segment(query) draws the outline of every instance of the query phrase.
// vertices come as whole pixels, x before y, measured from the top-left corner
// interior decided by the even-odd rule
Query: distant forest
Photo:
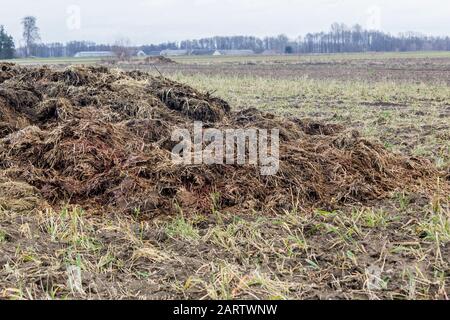
[[[324,53],[381,52],[432,51],[450,51],[450,37],[435,37],[412,32],[403,33],[395,36],[385,32],[366,30],[358,24],[350,28],[344,24],[334,23],[328,32],[311,33],[293,40],[284,35],[261,38],[250,36],[219,36],[194,40],[187,40],[179,42],[171,42],[154,45],[147,45],[131,48],[137,51],[141,50],[148,54],[155,54],[163,50],[170,49],[205,50],[252,50],[256,53],[261,53],[265,51],[283,54]],[[30,50],[31,56],[44,57],[55,57],[72,56],[81,51],[114,51],[115,45],[107,45],[86,41],[73,41],[65,44],[61,43],[35,44]],[[18,48],[16,54],[24,57],[24,48]]]

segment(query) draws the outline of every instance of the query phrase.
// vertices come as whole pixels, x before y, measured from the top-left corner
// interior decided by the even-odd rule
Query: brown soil
[[[237,62],[206,64],[183,63],[175,64],[164,64],[157,68],[166,76],[180,73],[187,75],[199,75],[215,76],[219,75],[248,77],[255,76],[264,78],[287,79],[297,79],[301,76],[319,80],[328,79],[343,81],[359,81],[376,82],[383,81],[403,83],[412,83],[410,82],[433,84],[450,84],[450,59],[446,58],[432,60],[415,58],[410,59],[405,58],[401,59],[357,60],[348,61],[335,60],[324,62],[308,61],[269,63],[260,62],[256,63],[241,63]],[[144,65],[140,66],[130,66],[129,67],[153,71]],[[126,70],[127,65],[122,66]]]
[[[139,71],[123,72],[102,67],[70,67],[64,70],[55,70],[48,67],[26,68],[10,64],[0,64],[0,194],[6,194],[14,206],[14,199],[28,199],[28,204],[21,204],[26,210],[40,198],[40,204],[63,205],[69,203],[97,211],[111,210],[127,213],[139,212],[148,217],[175,212],[177,207],[186,212],[210,212],[213,205],[229,211],[281,211],[292,209],[293,204],[330,209],[349,204],[362,203],[384,198],[398,188],[427,189],[434,185],[439,174],[429,161],[419,158],[410,158],[389,152],[381,145],[365,140],[355,131],[347,131],[341,127],[313,122],[308,120],[282,118],[252,110],[233,112],[225,101],[162,77],[154,77]],[[172,130],[177,127],[192,130],[193,120],[202,121],[212,128],[240,128],[281,129],[281,161],[279,173],[274,176],[261,176],[258,166],[209,165],[174,165],[171,159],[171,151],[174,144],[170,141]]]

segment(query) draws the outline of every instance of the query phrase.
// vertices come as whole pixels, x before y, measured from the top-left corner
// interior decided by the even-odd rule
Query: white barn
[[[136,56],[139,57],[146,57],[147,55],[144,51],[140,50],[142,51],[137,52]]]

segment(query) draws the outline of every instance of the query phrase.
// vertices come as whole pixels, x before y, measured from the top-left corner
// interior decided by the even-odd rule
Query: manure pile
[[[173,60],[164,56],[149,56],[144,59],[144,62],[148,64],[176,64],[178,63]]]
[[[0,64],[0,206],[7,209],[29,210],[40,204],[59,206],[69,203],[100,212],[107,210],[126,213],[139,212],[151,217],[161,214],[172,214],[178,207],[186,212],[209,213],[214,204],[224,210],[247,212],[254,210],[263,212],[290,210],[295,203],[307,207],[330,209],[387,197],[393,191],[401,187],[425,187],[436,183],[438,173],[427,160],[406,157],[389,152],[383,146],[361,138],[358,133],[335,125],[328,125],[305,120],[283,118],[253,110],[233,112],[225,101],[162,77],[156,77],[137,71],[123,72],[102,67],[70,67],[64,70],[56,70],[49,67],[27,68],[9,64]],[[202,121],[212,128],[241,128],[280,129],[280,170],[276,176],[261,176],[259,167],[250,165],[176,165],[172,163],[171,151],[175,143],[170,140],[174,128],[192,128],[194,120]]]

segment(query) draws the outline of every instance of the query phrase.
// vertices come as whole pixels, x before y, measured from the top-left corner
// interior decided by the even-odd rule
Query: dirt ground
[[[430,167],[440,173],[422,183],[417,179],[409,184],[407,175],[391,180],[382,197],[370,197],[365,193],[360,197],[330,206],[331,193],[323,193],[323,201],[302,201],[303,197],[290,199],[288,207],[275,210],[262,205],[236,210],[227,206],[219,194],[210,192],[206,210],[194,213],[189,205],[175,207],[149,220],[141,210],[124,213],[121,206],[104,206],[104,210],[89,211],[85,202],[76,199],[56,208],[40,208],[41,197],[48,188],[34,182],[23,159],[8,152],[8,166],[23,170],[20,180],[0,179],[4,195],[0,195],[0,298],[9,299],[353,299],[449,299],[450,263],[449,155],[450,59],[404,59],[361,60],[290,63],[261,62],[213,63],[207,65],[182,63],[154,68],[141,65],[122,69],[139,69],[166,76],[229,101],[233,112],[253,107],[304,121],[301,137],[313,143],[330,140],[323,132],[315,137],[304,124],[325,123],[361,132],[362,138],[381,146],[376,152],[393,159],[419,158],[430,165],[418,168],[419,173]],[[61,119],[42,123],[34,122],[43,130],[53,130]],[[328,192],[346,189],[341,185],[332,185]],[[51,179],[71,172],[54,167],[62,172]],[[20,125],[24,120],[19,116],[15,123]],[[26,150],[27,144],[23,143],[20,150]],[[75,94],[72,102],[80,102]],[[130,119],[117,119],[118,123]]]
[[[412,58],[404,57],[385,58],[375,56],[368,59],[361,58],[353,59],[351,57],[343,58],[305,56],[297,59],[293,56],[288,60],[272,58],[267,61],[253,61],[249,58],[241,61],[222,61],[218,63],[208,63],[206,59],[196,63],[188,60],[176,65],[166,64],[158,66],[159,70],[165,74],[170,75],[176,73],[182,73],[186,75],[200,75],[215,76],[220,73],[225,76],[251,76],[281,79],[295,79],[302,77],[319,80],[360,81],[388,81],[416,83],[437,83],[450,84],[450,58],[428,58],[416,57]],[[141,65],[144,70],[149,67]],[[126,64],[123,68],[127,68]]]

